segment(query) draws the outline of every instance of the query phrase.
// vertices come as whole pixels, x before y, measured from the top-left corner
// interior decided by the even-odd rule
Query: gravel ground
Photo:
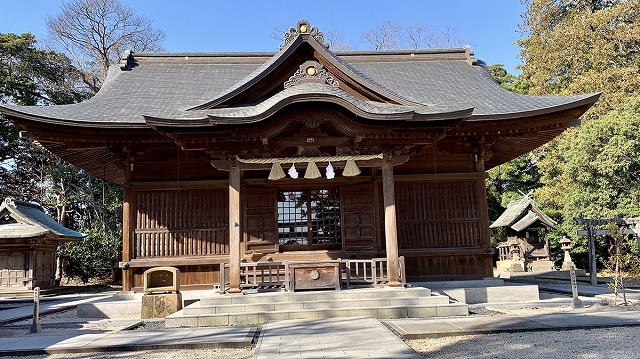
[[[441,359],[454,358],[484,358],[553,359],[557,358],[606,359],[614,358],[619,359],[633,359],[640,358],[640,350],[636,342],[638,327],[620,327],[583,330],[528,332],[462,336],[456,336],[433,339],[407,340],[407,344],[426,358],[437,358]]]

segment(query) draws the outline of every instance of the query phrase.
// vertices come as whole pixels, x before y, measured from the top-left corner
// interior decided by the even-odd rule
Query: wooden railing
[[[285,264],[282,262],[251,262],[247,263],[241,263],[240,268],[240,286],[244,289],[254,289],[281,288],[285,288]],[[229,263],[220,263],[220,278],[221,276],[220,287],[222,293],[229,288]]]
[[[340,259],[335,260],[340,264],[341,278],[341,286],[345,287],[362,286],[372,286],[377,287],[384,286],[388,281],[387,271],[387,258],[375,258],[368,260],[362,260]],[[241,263],[240,270],[240,286],[244,289],[283,289],[287,288],[286,275],[287,262],[251,262],[247,263]],[[220,265],[220,292],[223,293],[229,288],[229,264],[224,263]],[[406,279],[405,262],[404,257],[399,257],[398,264],[399,273],[401,285],[406,285]],[[315,261],[307,261],[311,264]]]
[[[343,260],[344,266],[344,279],[347,287],[355,285],[363,285],[383,286],[388,282],[387,271],[387,258],[375,258],[370,260]],[[400,257],[398,265],[399,267],[399,280],[404,286],[406,283],[404,257]]]

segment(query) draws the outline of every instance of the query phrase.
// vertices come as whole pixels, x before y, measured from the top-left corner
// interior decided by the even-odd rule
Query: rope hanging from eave
[[[236,157],[240,163],[251,164],[272,164],[276,163],[281,164],[289,164],[315,162],[327,162],[350,161],[381,159],[383,158],[383,154],[377,154],[375,155],[350,155],[330,156],[308,157],[279,158],[263,158],[243,159],[237,156]]]

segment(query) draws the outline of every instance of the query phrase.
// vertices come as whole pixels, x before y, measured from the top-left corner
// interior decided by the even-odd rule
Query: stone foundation
[[[141,315],[141,319],[158,318],[164,318],[182,309],[182,293],[170,293],[168,294],[145,294],[142,298]]]

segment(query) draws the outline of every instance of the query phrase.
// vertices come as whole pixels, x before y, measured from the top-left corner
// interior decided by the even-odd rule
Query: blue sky
[[[196,0],[169,1],[165,0],[120,0],[124,4],[131,7],[139,14],[153,21],[153,25],[166,33],[164,46],[167,51],[190,52],[278,51],[279,42],[270,38],[273,28],[289,29],[300,19],[306,19],[321,31],[340,31],[349,43],[360,49],[367,49],[366,43],[361,42],[361,34],[387,20],[392,20],[404,26],[425,25],[432,32],[439,32],[447,28],[457,29],[457,37],[471,45],[477,57],[489,64],[502,63],[508,71],[515,72],[514,67],[521,62],[518,57],[518,47],[513,43],[522,36],[517,31],[525,9],[518,0],[468,0],[362,1],[358,0],[292,1],[265,0],[261,1],[238,0],[234,1]],[[59,13],[62,0],[0,0],[0,32],[31,32],[39,39],[45,39],[47,35],[45,19]]]

